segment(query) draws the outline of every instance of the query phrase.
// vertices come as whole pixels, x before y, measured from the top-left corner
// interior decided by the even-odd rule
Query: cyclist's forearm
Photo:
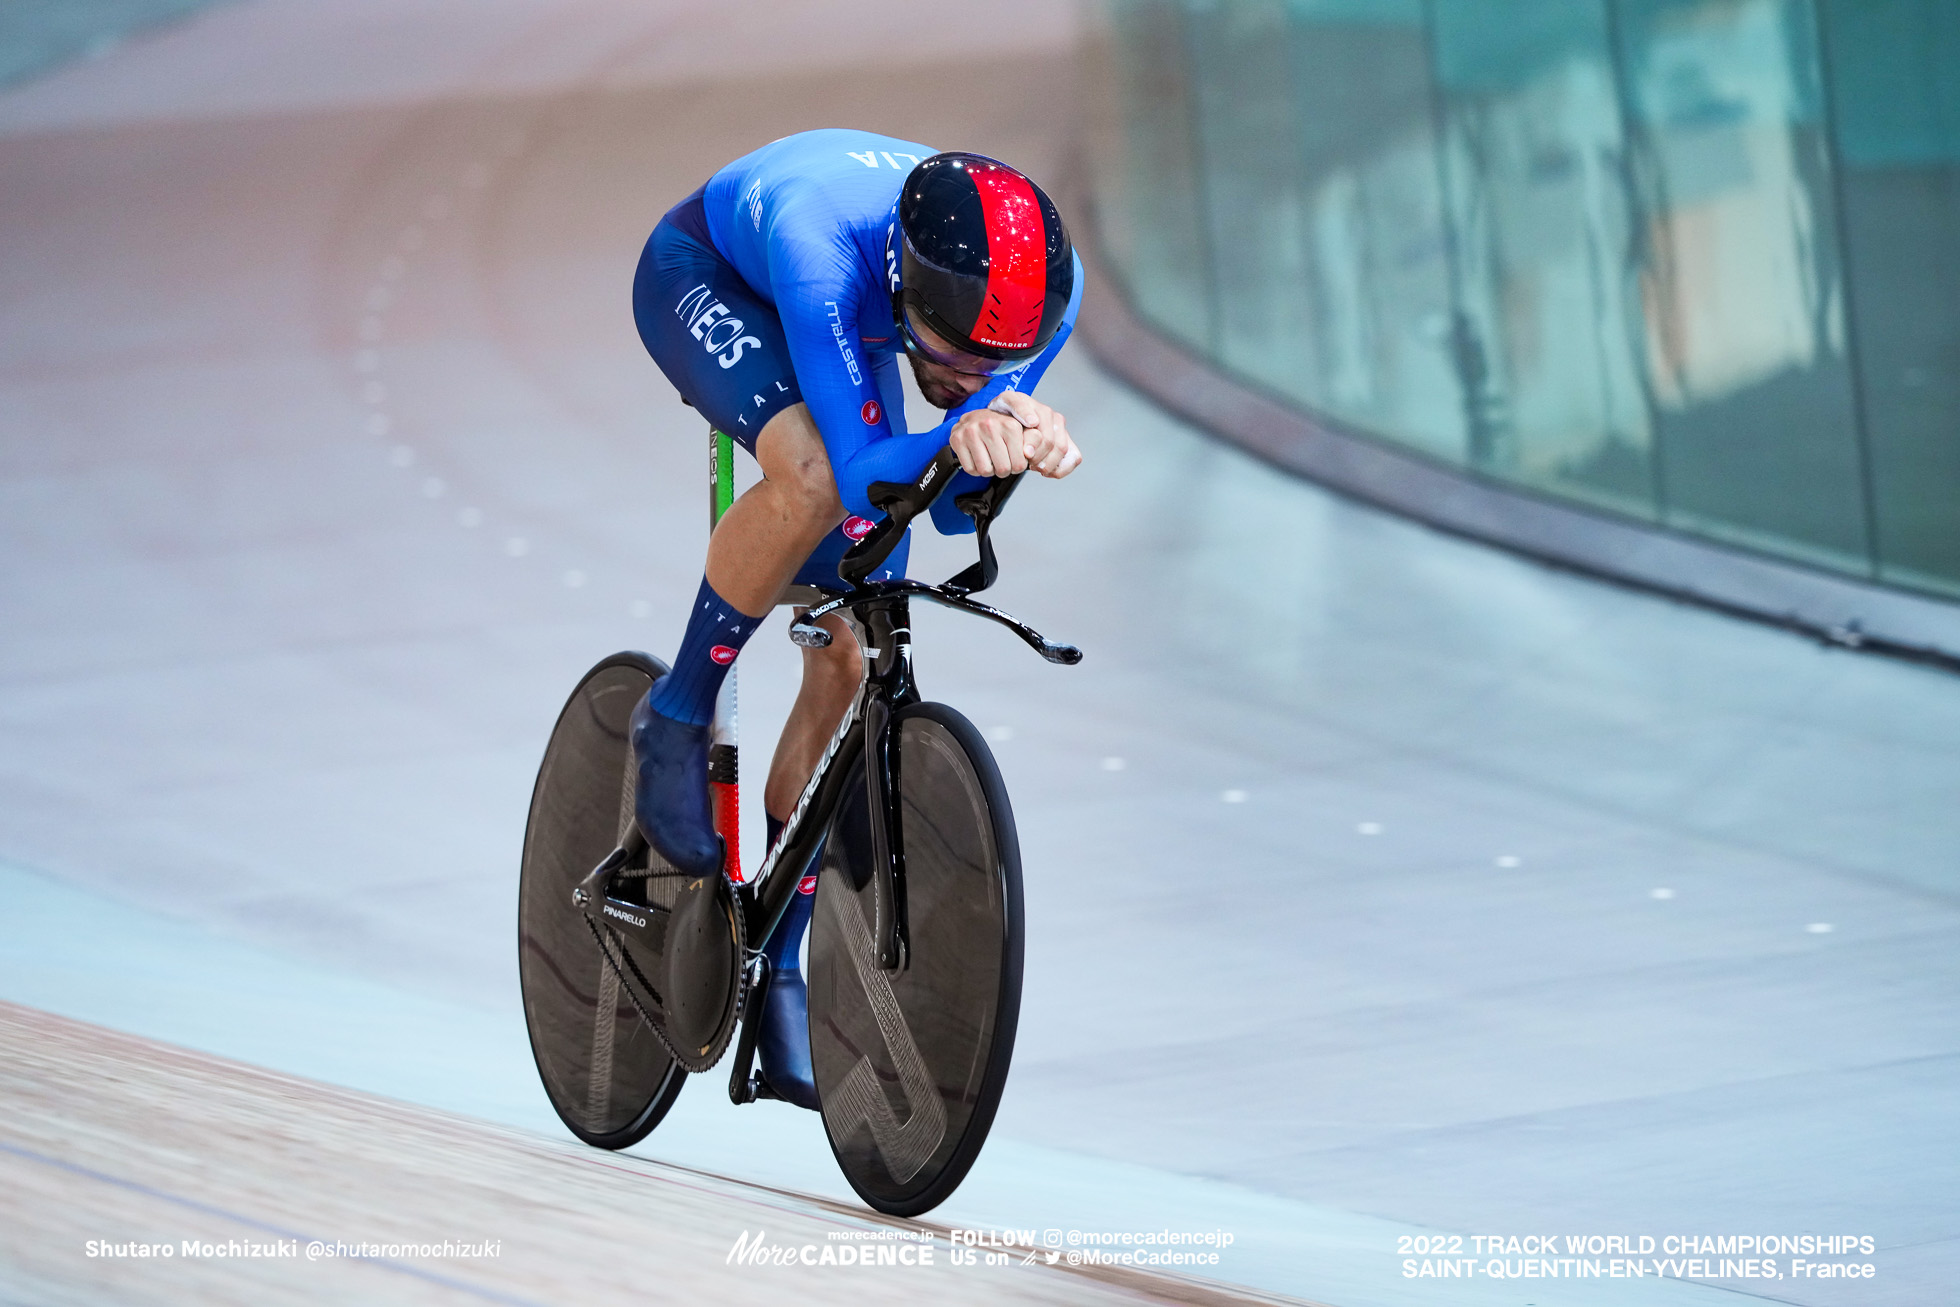
[[[848,510],[861,516],[876,518],[883,515],[872,507],[866,494],[869,485],[878,481],[904,482],[916,479],[930,460],[947,445],[951,427],[950,420],[927,431],[893,436],[865,443],[862,447],[840,459],[836,450],[831,451],[840,497]]]

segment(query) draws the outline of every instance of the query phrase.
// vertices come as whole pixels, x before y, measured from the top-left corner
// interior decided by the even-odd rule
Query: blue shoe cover
[[[800,948],[814,909],[816,880],[814,869],[821,864],[824,843],[820,841],[799,876],[798,889],[763,948],[771,966],[770,986],[766,995],[757,1039],[763,1077],[781,1098],[814,1111],[820,1108],[810,1056],[806,984],[798,962]],[[781,823],[770,816],[772,846],[780,834]],[[788,868],[779,868],[775,874],[788,874]]]
[[[777,1096],[800,1107],[819,1111],[820,1105],[810,1056],[806,982],[798,969],[772,973],[763,1009],[757,1047],[760,1059],[762,1076]]]
[[[702,877],[720,874],[724,855],[723,839],[714,829],[707,782],[707,755],[712,728],[676,722],[651,708],[652,691],[635,707],[629,724],[636,773],[635,814],[638,825],[652,847],[674,867],[689,876]]]

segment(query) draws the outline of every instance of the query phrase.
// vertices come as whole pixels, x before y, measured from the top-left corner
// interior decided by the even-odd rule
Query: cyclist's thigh
[[[649,238],[634,278],[633,299],[636,323],[647,350],[677,389],[709,422],[755,454],[755,440],[772,416],[802,400],[779,316],[709,244],[696,195],[666,214]]]
[[[714,427],[731,435],[754,457],[758,435],[774,416],[802,402],[780,319],[773,307],[760,299],[709,243],[697,193],[664,216],[647,243],[635,277],[633,298],[636,321],[645,347],[676,388]],[[836,568],[849,547],[872,527],[866,519],[850,516],[825,536],[796,574],[793,583],[842,589]],[[904,577],[910,532],[869,580]]]

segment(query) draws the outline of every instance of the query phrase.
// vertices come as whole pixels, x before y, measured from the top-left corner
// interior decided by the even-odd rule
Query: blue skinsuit
[[[927,432],[906,431],[898,355],[903,343],[893,323],[886,248],[901,183],[914,164],[935,152],[926,146],[860,131],[827,128],[782,138],[729,164],[666,217],[649,241],[635,289],[636,318],[650,351],[687,399],[751,450],[762,421],[798,391],[819,428],[845,508],[864,518],[878,517],[865,495],[870,482],[912,480],[948,441],[953,422],[1009,389],[1030,392],[1070,336],[1080,303],[1083,273],[1076,263],[1075,290],[1058,332],[1039,356],[1018,365],[1004,366],[982,389]],[[972,531],[972,523],[953,506],[955,496],[982,483],[962,473],[933,506],[934,522],[944,534]],[[733,271],[740,284],[716,278],[709,257]],[[794,376],[756,372],[773,364]],[[713,249],[699,249],[703,225]]]
[[[647,242],[634,282],[635,321],[650,353],[676,387],[710,422],[755,453],[755,440],[770,417],[796,402],[806,402],[823,440],[843,505],[858,516],[827,536],[796,573],[797,582],[841,588],[836,569],[843,553],[876,513],[865,494],[873,481],[912,481],[949,439],[953,422],[1011,388],[1030,393],[1070,335],[1081,301],[1082,271],[1077,261],[1074,292],[1056,335],[1036,358],[998,371],[984,387],[928,432],[907,432],[887,252],[901,186],[911,168],[935,151],[921,145],[853,130],[819,130],[784,138],[731,163],[664,217]],[[804,1107],[818,1107],[809,1050],[805,988],[795,956],[815,899],[807,875],[768,944],[774,975],[762,1015],[758,1046],[764,1075],[778,1094]],[[974,529],[953,500],[982,481],[960,473],[933,505],[933,521],[947,535]],[[908,542],[902,542],[870,580],[903,575]],[[636,812],[663,812],[662,800],[636,797]],[[703,595],[740,617],[703,583]]]

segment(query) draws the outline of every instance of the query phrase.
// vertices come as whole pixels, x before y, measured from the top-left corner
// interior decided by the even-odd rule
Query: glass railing
[[[1099,244],[1137,315],[1225,370],[1312,413],[1487,478],[1827,570],[1960,597],[1960,2],[1927,0],[1108,0],[1092,33],[1089,147]]]
[[[0,89],[32,77],[68,61],[102,55],[132,33],[180,18],[222,0],[0,0]]]

